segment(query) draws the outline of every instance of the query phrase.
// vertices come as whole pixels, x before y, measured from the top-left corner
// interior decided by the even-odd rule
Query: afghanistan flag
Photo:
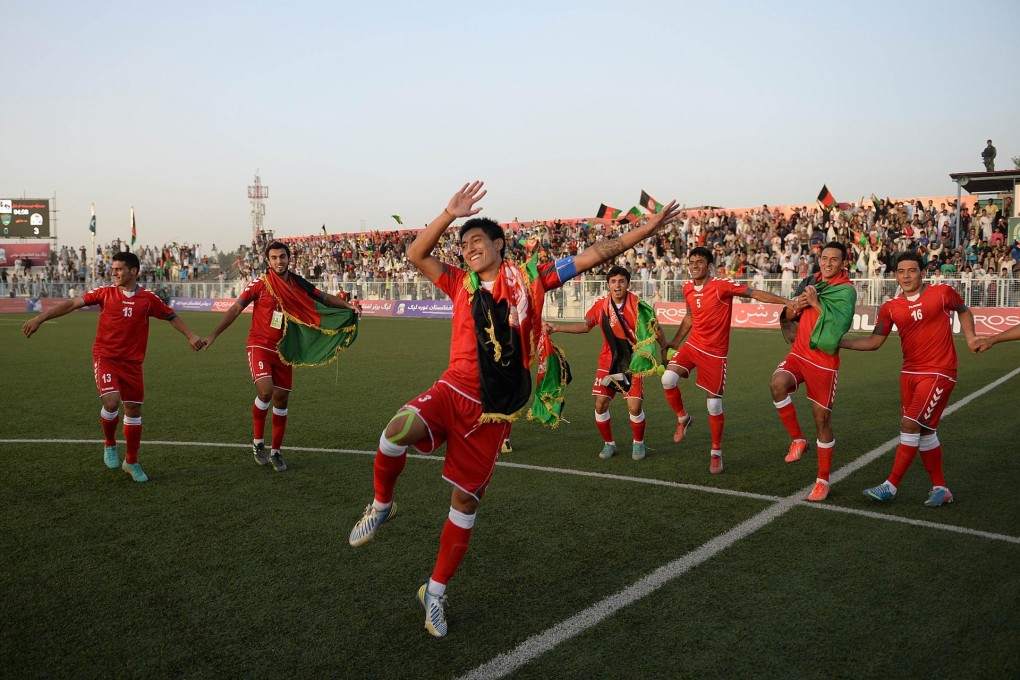
[[[548,335],[543,333],[539,340],[538,383],[528,416],[529,419],[554,428],[559,425],[564,407],[566,386],[571,382],[572,376],[564,351],[552,342]]]
[[[401,216],[395,214],[390,216],[395,220],[398,225],[403,225],[402,219]]]
[[[622,213],[622,211],[604,204],[600,204],[596,217],[606,219],[617,220]]]
[[[290,283],[271,270],[263,276],[266,286],[284,313],[283,335],[278,345],[278,354],[285,364],[293,366],[315,366],[328,364],[337,358],[338,353],[353,343],[358,333],[358,316],[353,310],[328,307],[313,297],[315,287],[292,271],[288,275]]]
[[[627,212],[620,221],[624,224],[628,224],[636,221],[644,217],[644,215],[639,208],[635,206],[628,210]]]
[[[131,247],[134,247],[136,240],[136,225],[134,211],[133,206],[131,209]]]
[[[835,199],[832,193],[828,189],[824,184],[817,198],[818,203],[820,203],[825,210],[830,210],[835,203]]]
[[[822,308],[810,338],[809,345],[811,349],[818,349],[830,355],[835,355],[841,338],[850,328],[853,322],[856,300],[856,290],[851,283],[845,269],[827,282],[820,281],[814,284],[818,294],[818,298]]]
[[[646,192],[643,189],[640,196],[640,205],[650,212],[657,214],[663,210],[664,206],[653,198]]]
[[[92,212],[89,227],[90,232],[94,235],[96,234],[96,218],[95,213],[94,204],[92,204]]]
[[[322,227],[322,231],[324,236],[328,237],[329,235],[326,228],[325,224],[323,224]]]

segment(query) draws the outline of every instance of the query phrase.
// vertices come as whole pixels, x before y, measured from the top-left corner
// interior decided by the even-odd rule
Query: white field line
[[[639,600],[713,557],[738,541],[760,530],[795,507],[803,505],[801,500],[808,487],[785,498],[691,552],[661,567],[623,590],[600,601],[560,623],[527,639],[515,648],[499,655],[461,677],[476,680],[505,677],[541,655],[600,623],[621,609]],[[854,471],[876,459],[900,440],[897,436],[839,469],[829,479],[834,483],[843,479]],[[1019,367],[1003,377],[978,390],[946,409],[942,416],[947,416],[973,400],[1020,373]]]

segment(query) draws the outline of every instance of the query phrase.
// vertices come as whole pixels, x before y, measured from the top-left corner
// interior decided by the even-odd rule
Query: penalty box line
[[[542,632],[530,637],[515,648],[499,655],[462,676],[463,680],[477,680],[506,677],[536,658],[600,623],[624,608],[642,599],[728,548],[740,540],[754,534],[794,508],[805,504],[801,499],[810,490],[809,486],[783,499],[685,555],[661,567],[629,586]],[[876,459],[900,441],[897,436],[837,470],[830,478],[832,483],[838,482]],[[977,390],[945,410],[943,416],[949,415],[1020,373],[1020,367]],[[879,513],[867,513],[883,519],[893,519]]]

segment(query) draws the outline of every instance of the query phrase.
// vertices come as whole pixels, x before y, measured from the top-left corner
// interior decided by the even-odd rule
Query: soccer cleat
[[[281,453],[279,451],[270,453],[269,459],[275,471],[280,472],[286,471],[287,467],[282,457]]]
[[[815,483],[807,497],[807,501],[818,502],[826,500],[830,487],[829,483],[821,480],[816,480]]]
[[[895,496],[895,492],[889,486],[888,482],[884,482],[876,487],[869,488],[864,490],[864,495],[873,500],[878,501],[883,501],[892,500]]]
[[[106,446],[104,449],[104,462],[107,467],[111,469],[116,469],[120,464],[118,452],[116,445],[112,446]]]
[[[787,454],[784,460],[788,463],[799,461],[808,448],[808,443],[804,440],[800,440],[796,441],[793,441],[790,446]]]
[[[929,507],[939,507],[946,504],[952,503],[954,499],[952,494],[947,488],[941,487],[937,487],[930,491],[928,499],[924,502],[924,506]]]
[[[687,434],[687,432],[693,421],[693,417],[688,413],[685,419],[678,421],[677,427],[673,437],[674,443],[681,443]]]
[[[418,600],[425,609],[425,627],[428,632],[435,637],[444,637],[447,633],[448,628],[445,616],[446,596],[438,597],[428,592],[427,588],[427,584],[423,584],[419,589],[417,596]]]
[[[264,441],[257,444],[253,443],[252,450],[255,461],[259,466],[266,466],[270,461],[266,451]]]
[[[710,474],[718,474],[722,473],[724,468],[722,456],[713,454],[709,457],[711,458],[710,465]]]
[[[632,459],[636,461],[644,459],[646,455],[646,448],[643,442],[633,442],[632,449]]]
[[[607,443],[603,446],[603,450],[599,453],[599,457],[607,460],[613,457],[616,451],[616,445]]]
[[[128,464],[126,460],[121,464],[121,469],[126,473],[130,475],[135,482],[147,482],[148,478],[142,469],[139,463],[132,464]]]
[[[501,454],[513,454],[513,448],[511,443],[509,439],[505,439],[502,443],[500,451]]]
[[[350,533],[349,542],[352,547],[358,547],[367,543],[373,539],[379,526],[383,523],[393,518],[396,513],[396,504],[392,503],[388,509],[384,510],[376,510],[371,503],[366,508],[361,519],[356,524]]]

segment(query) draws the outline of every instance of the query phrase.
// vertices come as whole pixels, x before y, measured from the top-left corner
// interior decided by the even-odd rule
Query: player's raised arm
[[[26,337],[30,338],[45,321],[65,315],[86,305],[84,300],[81,296],[62,302],[54,307],[37,315],[23,324],[22,330]]]
[[[443,263],[431,253],[442,236],[457,218],[475,215],[481,211],[481,207],[473,207],[487,192],[482,181],[475,181],[462,187],[450,200],[443,210],[415,239],[407,248],[406,255],[413,265],[433,282],[439,279],[443,271]]]
[[[650,216],[644,225],[635,228],[614,239],[597,242],[583,251],[573,259],[577,274],[582,273],[627,251],[641,241],[657,233],[665,223],[675,218],[680,213],[680,208],[674,199],[659,212]]]

